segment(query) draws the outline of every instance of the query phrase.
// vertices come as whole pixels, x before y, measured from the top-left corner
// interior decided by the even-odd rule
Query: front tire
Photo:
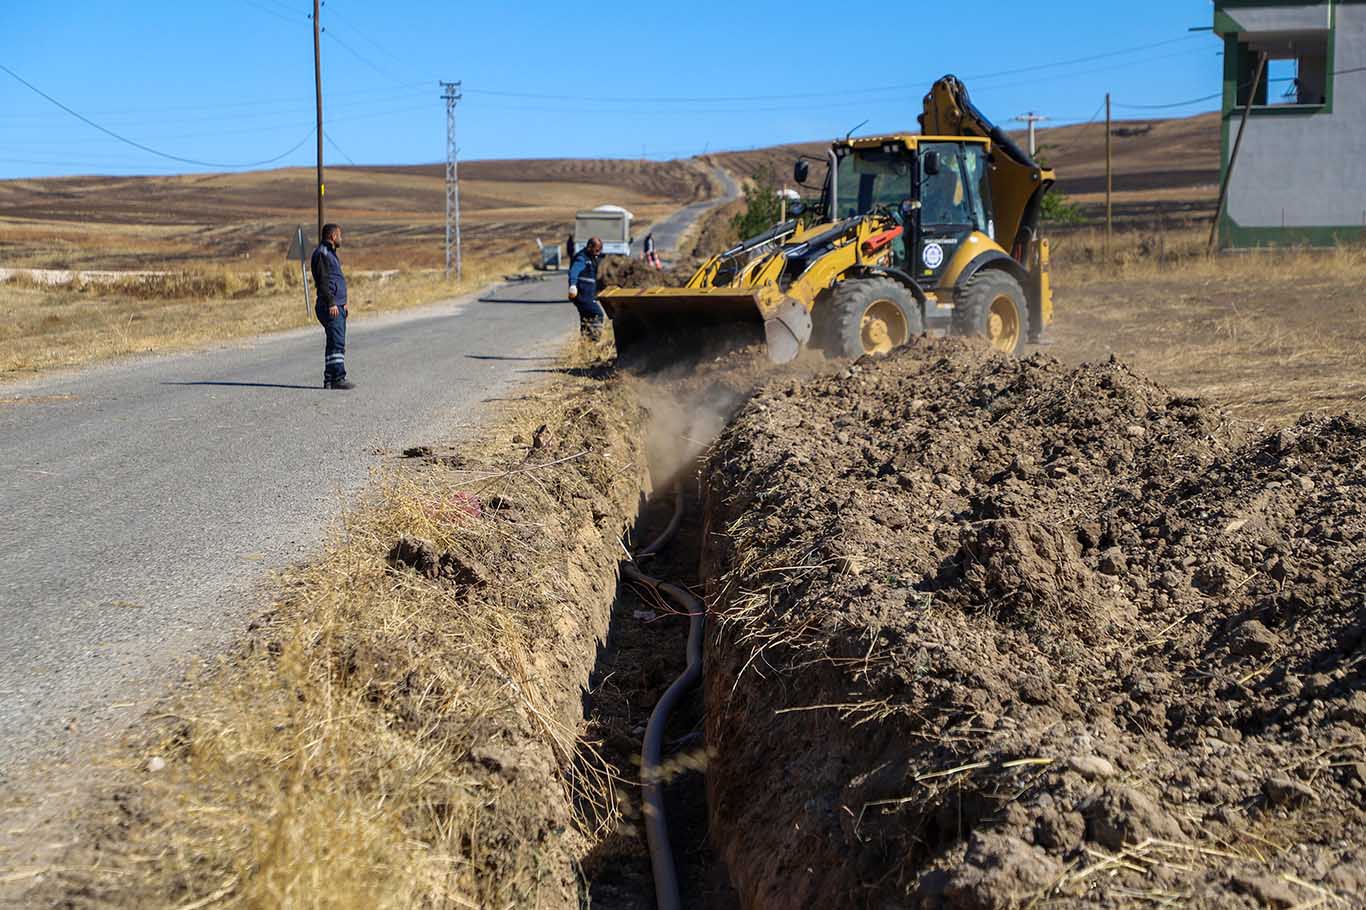
[[[911,338],[924,332],[923,316],[919,303],[907,288],[892,280],[884,278],[848,279],[835,288],[823,309],[823,349],[832,356],[854,358],[866,355],[884,355],[908,343]]]
[[[983,337],[998,351],[1015,355],[1020,353],[1030,332],[1029,310],[1025,293],[1018,281],[1005,271],[993,268],[980,271],[963,286],[958,295],[953,320],[954,334]]]

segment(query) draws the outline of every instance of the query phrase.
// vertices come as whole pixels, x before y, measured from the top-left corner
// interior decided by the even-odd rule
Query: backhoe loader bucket
[[[637,354],[649,348],[652,360],[679,360],[691,353],[700,354],[718,345],[733,347],[761,340],[765,341],[770,359],[782,363],[794,358],[810,335],[810,318],[796,301],[780,307],[766,319],[755,291],[723,288],[709,289],[675,288],[626,289],[613,287],[599,297],[612,319],[618,355],[625,361],[636,359]]]

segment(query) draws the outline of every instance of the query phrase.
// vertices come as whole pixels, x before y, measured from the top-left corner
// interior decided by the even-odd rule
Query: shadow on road
[[[533,299],[511,298],[483,297],[478,299],[478,303],[501,304],[524,305],[568,305],[569,301],[565,299]]]
[[[293,389],[322,391],[321,385],[304,385],[269,383],[239,382],[229,381],[205,381],[166,381],[160,384],[176,386],[214,386],[225,387],[258,388]]]
[[[541,361],[554,360],[555,358],[548,356],[520,356],[498,355],[465,354],[466,359],[483,360],[506,361]]]
[[[537,368],[520,370],[521,373],[536,373],[559,374],[598,380],[605,380],[615,374],[615,364],[598,364],[590,367],[552,368]]]

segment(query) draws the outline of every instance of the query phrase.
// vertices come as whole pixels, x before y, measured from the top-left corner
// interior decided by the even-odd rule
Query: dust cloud
[[[815,350],[806,351],[793,362],[781,365],[770,362],[762,345],[751,344],[732,348],[724,353],[650,372],[627,373],[632,390],[647,413],[645,427],[648,462],[654,488],[666,489],[693,468],[699,456],[703,454],[760,386],[780,378],[800,381],[840,367]]]

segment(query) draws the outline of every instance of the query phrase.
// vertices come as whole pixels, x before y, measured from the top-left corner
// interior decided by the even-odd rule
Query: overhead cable
[[[204,161],[176,155],[145,145],[115,132],[74,110],[40,89],[3,64],[0,64],[0,69],[30,90],[82,122],[120,142],[161,158],[198,166],[228,169],[241,169],[252,168],[275,163],[283,159],[304,145],[315,132],[311,129],[294,145],[281,154],[260,161],[230,164]]]

